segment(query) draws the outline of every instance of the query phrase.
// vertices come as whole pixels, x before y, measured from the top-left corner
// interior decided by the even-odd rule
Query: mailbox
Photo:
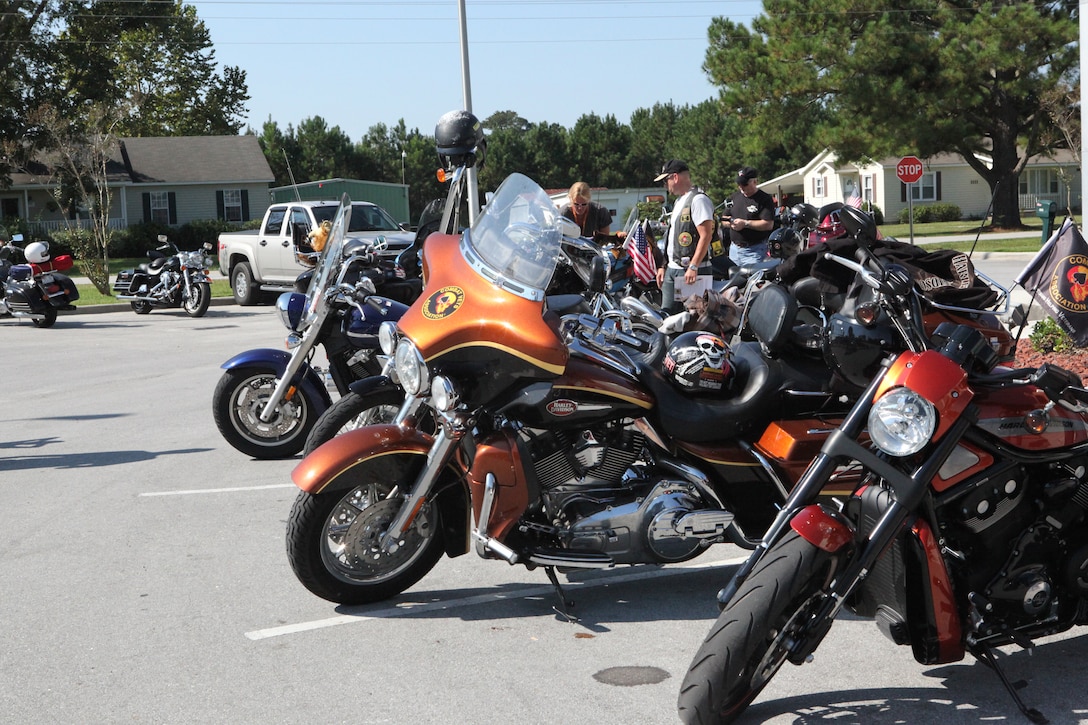
[[[1056,203],[1053,201],[1036,201],[1036,216],[1043,220],[1042,227],[1042,242],[1045,243],[1050,237],[1056,210]]]

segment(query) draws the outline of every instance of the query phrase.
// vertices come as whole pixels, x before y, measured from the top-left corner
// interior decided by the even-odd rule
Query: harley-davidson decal
[[[573,400],[567,399],[558,399],[547,404],[546,409],[553,415],[559,417],[564,417],[572,414],[576,412],[578,408],[577,404]]]
[[[425,301],[422,307],[422,314],[428,319],[436,320],[448,317],[461,307],[465,299],[465,293],[462,288],[455,286],[447,286],[430,295]]]

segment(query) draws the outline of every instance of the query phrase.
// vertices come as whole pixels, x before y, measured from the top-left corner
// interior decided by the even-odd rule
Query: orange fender
[[[433,438],[413,428],[384,424],[363,427],[335,437],[322,445],[304,458],[292,472],[292,480],[301,490],[313,494],[320,493],[343,472],[365,459],[377,458],[394,453],[415,453],[426,456],[433,445]]]

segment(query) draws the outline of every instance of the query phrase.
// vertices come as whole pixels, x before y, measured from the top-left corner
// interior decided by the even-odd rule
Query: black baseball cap
[[[738,186],[743,186],[749,179],[758,178],[758,173],[756,169],[750,166],[746,166],[741,168],[737,176],[736,182]]]
[[[659,175],[655,177],[654,182],[660,182],[662,181],[672,174],[689,171],[689,168],[687,164],[678,160],[672,159],[665,162]]]

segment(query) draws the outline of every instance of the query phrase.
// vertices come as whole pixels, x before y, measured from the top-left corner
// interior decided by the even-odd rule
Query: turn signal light
[[[862,324],[866,326],[870,326],[874,324],[879,314],[879,306],[875,303],[869,302],[861,304],[857,307],[855,312],[857,320]]]
[[[1049,425],[1049,417],[1045,410],[1038,409],[1030,412],[1025,416],[1024,421],[1025,428],[1031,432],[1037,434],[1043,433]]]

